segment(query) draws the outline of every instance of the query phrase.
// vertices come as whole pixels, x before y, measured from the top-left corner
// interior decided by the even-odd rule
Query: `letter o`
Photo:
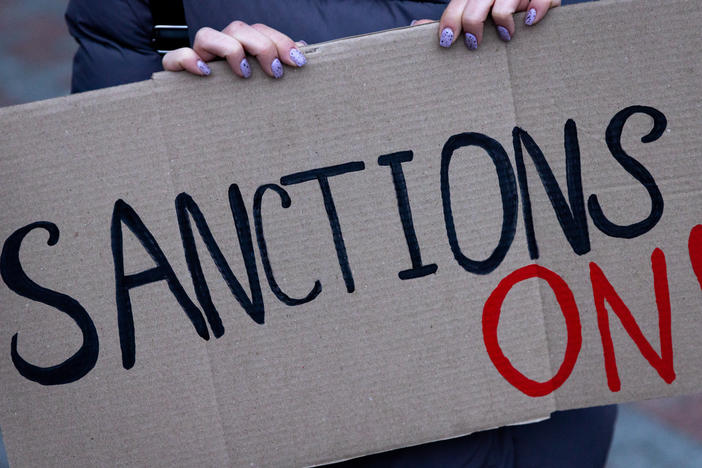
[[[519,269],[506,276],[498,285],[488,298],[484,307],[482,320],[483,336],[488,355],[498,371],[513,386],[527,395],[534,397],[544,396],[550,394],[564,383],[570,375],[578,358],[582,343],[581,326],[578,309],[572,292],[565,281],[554,272],[544,267],[534,264]],[[506,296],[513,286],[520,282],[535,277],[545,280],[552,289],[559,304],[565,320],[567,331],[567,341],[564,359],[555,375],[544,383],[530,379],[515,368],[503,352],[498,342],[497,331],[502,305]]]

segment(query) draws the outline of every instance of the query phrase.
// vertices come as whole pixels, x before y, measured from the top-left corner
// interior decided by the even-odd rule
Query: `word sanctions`
[[[631,225],[618,225],[608,219],[595,194],[591,195],[585,204],[581,179],[580,152],[575,121],[568,120],[563,128],[567,178],[567,200],[539,147],[525,130],[514,127],[513,138],[516,174],[504,147],[497,141],[481,133],[464,133],[452,136],[446,142],[441,153],[440,186],[447,240],[456,261],[469,273],[485,275],[494,271],[505,258],[515,236],[520,196],[530,258],[539,258],[539,248],[535,237],[524,157],[525,150],[535,166],[565,236],[575,254],[582,255],[590,251],[587,213],[596,228],[608,236],[629,239],[637,237],[653,229],[663,215],[664,199],[652,175],[641,163],[624,152],[620,143],[624,124],[631,115],[642,113],[653,118],[653,129],[640,140],[645,144],[659,139],[668,125],[665,116],[653,107],[631,106],[617,113],[606,128],[606,143],[614,159],[647,190],[652,206],[647,217]],[[155,238],[133,208],[120,198],[114,205],[111,226],[111,242],[114,265],[117,315],[123,367],[130,370],[135,364],[135,336],[130,289],[164,280],[200,337],[209,339],[208,325],[215,337],[221,337],[225,331],[219,314],[212,301],[199,259],[194,236],[197,231],[231,293],[251,319],[258,324],[264,324],[265,312],[254,250],[257,245],[268,286],[279,301],[289,306],[298,306],[315,300],[323,290],[318,279],[305,297],[291,297],[279,287],[270,263],[261,214],[262,198],[268,192],[278,195],[283,209],[291,206],[291,198],[283,187],[308,182],[318,184],[331,230],[339,266],[348,293],[354,293],[355,285],[329,179],[348,173],[366,170],[364,162],[356,161],[282,176],[279,184],[263,184],[254,192],[252,209],[254,230],[252,234],[247,208],[238,185],[229,186],[229,203],[247,273],[249,288],[247,292],[232,271],[218,246],[198,205],[188,193],[180,193],[174,201],[184,253],[200,308],[188,296]],[[556,272],[532,263],[513,272],[500,281],[485,303],[482,320],[484,342],[489,357],[502,376],[523,393],[535,397],[550,394],[567,380],[576,362],[582,343],[579,312],[570,288]],[[567,330],[566,352],[558,371],[546,382],[532,381],[514,367],[502,351],[497,336],[502,303],[513,286],[532,277],[544,280],[553,291],[563,313]],[[81,329],[83,340],[80,349],[62,363],[49,367],[35,366],[21,357],[17,349],[17,333],[11,339],[11,358],[18,372],[27,379],[45,385],[67,384],[81,379],[95,367],[99,352],[98,332],[87,310],[74,298],[37,284],[25,274],[19,255],[24,238],[33,230],[42,229],[49,233],[48,245],[53,246],[59,241],[59,227],[49,221],[37,221],[17,230],[5,241],[0,259],[0,273],[7,286],[18,295],[50,306],[68,315]],[[452,157],[458,148],[478,146],[491,158],[498,176],[503,215],[501,234],[492,253],[483,261],[465,256],[456,235],[449,179]],[[619,391],[620,384],[605,302],[609,305],[642,354],[665,382],[670,383],[675,379],[671,338],[671,312],[665,254],[656,248],[651,256],[654,291],[658,309],[661,350],[658,354],[644,336],[631,313],[597,264],[590,262],[590,275],[602,344],[606,374],[610,391]],[[437,264],[424,263],[414,227],[411,208],[403,170],[414,158],[411,150],[379,156],[377,165],[388,167],[395,190],[399,215],[412,267],[397,273],[400,280],[416,279],[437,273]],[[135,274],[124,274],[123,225],[135,235],[156,266]],[[689,253],[694,271],[702,286],[702,224],[692,228],[689,241]]]

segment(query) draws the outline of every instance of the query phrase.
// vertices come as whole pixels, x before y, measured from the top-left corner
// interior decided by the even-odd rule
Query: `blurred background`
[[[69,36],[63,16],[69,0],[0,0],[0,48],[0,106],[17,104],[69,94],[72,57],[76,49],[76,42]]]
[[[0,0],[0,30],[4,31],[0,36],[0,107],[67,95],[70,90],[71,60],[77,46],[68,33],[63,17],[68,0]],[[621,405],[613,443],[608,463],[608,468],[655,467],[702,467],[702,394],[692,396],[664,399]],[[7,461],[0,437],[0,468],[7,466]]]

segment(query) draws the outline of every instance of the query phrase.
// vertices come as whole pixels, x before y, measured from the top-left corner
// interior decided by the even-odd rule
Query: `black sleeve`
[[[147,0],[103,0],[98,2],[91,0],[70,0],[66,14],[66,20],[70,34],[76,39],[79,47],[74,57],[71,92],[73,93],[149,79],[153,73],[162,70],[161,58],[151,47],[152,18]]]

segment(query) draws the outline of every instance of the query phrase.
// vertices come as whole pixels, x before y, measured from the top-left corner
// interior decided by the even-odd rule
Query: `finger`
[[[461,17],[466,5],[469,0],[451,0],[451,1],[443,12],[439,25],[439,42],[440,46],[446,48],[450,47],[461,30]]]
[[[525,11],[528,9],[529,8],[527,8],[530,2],[530,0],[519,0],[516,10],[516,12]]]
[[[484,25],[494,1],[495,0],[470,0],[467,3],[461,17],[461,21],[464,33],[464,41],[467,47],[471,50],[475,50],[482,41]]]
[[[275,45],[277,49],[278,55],[283,63],[291,66],[302,67],[307,63],[307,59],[298,48],[294,41],[284,34],[264,24],[254,24],[251,27],[268,37]]]
[[[180,48],[175,50],[170,51],[164,55],[162,62],[164,69],[170,71],[180,71],[185,70],[195,75],[208,76],[211,72],[209,66],[197,55],[193,49],[189,48]]]
[[[501,39],[506,42],[510,41],[513,36],[515,31],[515,27],[513,15],[516,12],[520,2],[519,0],[496,0],[492,10],[492,17],[497,29],[498,34]]]
[[[556,7],[560,5],[560,0],[531,0],[529,3],[527,13],[525,17],[525,23],[527,26],[531,26],[539,22],[546,14],[550,8]]]
[[[410,24],[410,26],[416,26],[435,22],[435,20],[425,19],[422,19],[418,20],[413,20]]]
[[[206,27],[200,29],[196,34],[193,45],[194,52],[206,61],[210,61],[217,57],[221,57],[225,59],[234,73],[243,78],[247,78],[251,76],[251,69],[245,55],[244,47],[235,39],[230,36],[210,28]]]
[[[226,27],[221,33],[233,37],[242,45],[246,52],[256,57],[265,73],[277,79],[283,76],[283,66],[278,56],[278,51],[276,46],[272,40],[249,25],[240,21],[235,21]]]

